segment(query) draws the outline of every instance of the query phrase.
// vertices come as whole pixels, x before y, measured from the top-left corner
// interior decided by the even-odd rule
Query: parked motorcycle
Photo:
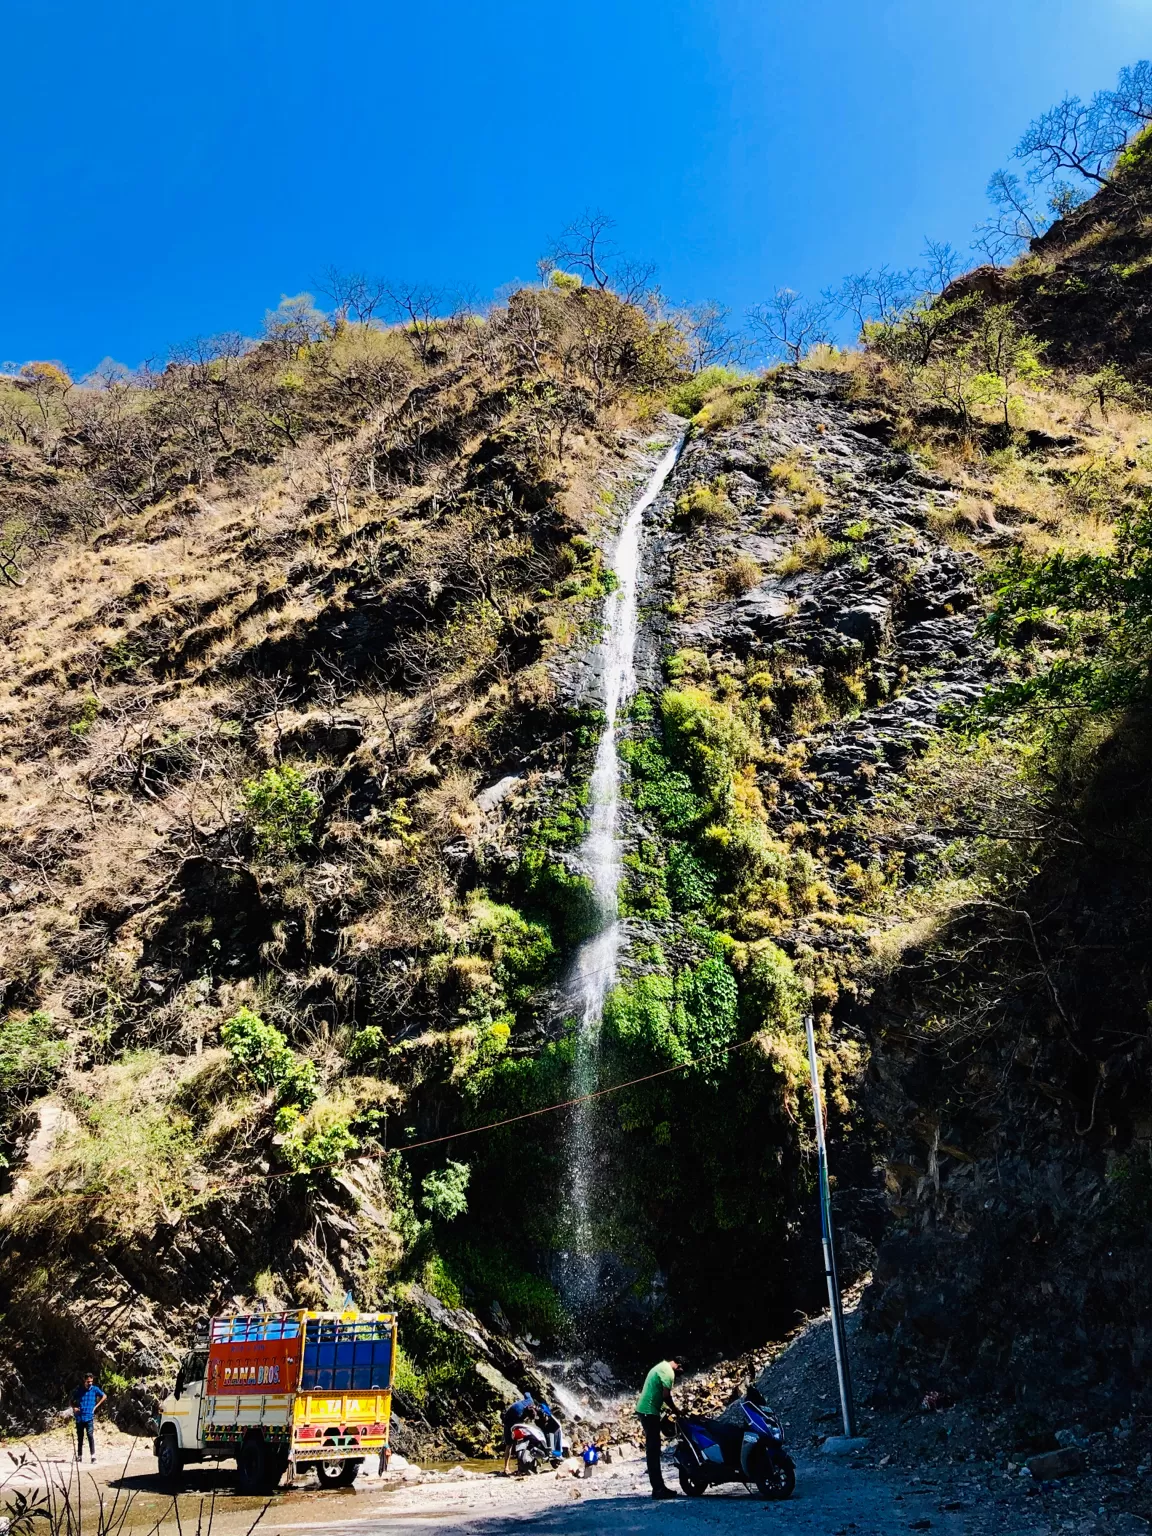
[[[678,1436],[675,1453],[680,1485],[685,1495],[700,1496],[711,1486],[733,1482],[753,1483],[762,1497],[777,1500],[790,1498],[795,1488],[795,1465],[785,1450],[783,1428],[778,1417],[769,1409],[761,1394],[752,1386],[739,1403],[744,1422],[731,1424],[703,1417],[681,1416],[677,1422]]]
[[[511,1433],[513,1453],[516,1461],[517,1475],[536,1474],[540,1463],[550,1461],[550,1449],[543,1431],[535,1424],[529,1421],[514,1424]]]

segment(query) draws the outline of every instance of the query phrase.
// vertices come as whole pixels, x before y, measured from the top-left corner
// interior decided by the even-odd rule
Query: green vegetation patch
[[[244,811],[255,838],[258,856],[268,858],[290,855],[310,841],[321,803],[319,796],[309,788],[301,772],[291,763],[268,769],[257,778],[245,782],[242,789]]]

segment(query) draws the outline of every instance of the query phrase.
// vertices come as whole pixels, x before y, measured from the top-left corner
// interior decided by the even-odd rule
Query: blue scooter
[[[737,1425],[697,1416],[680,1416],[675,1454],[680,1485],[685,1495],[700,1496],[711,1486],[734,1482],[754,1484],[762,1497],[775,1500],[790,1498],[795,1488],[795,1465],[784,1449],[783,1427],[755,1387],[750,1387],[739,1403],[745,1422]]]

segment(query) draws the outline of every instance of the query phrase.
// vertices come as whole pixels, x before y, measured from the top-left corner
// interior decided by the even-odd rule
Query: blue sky
[[[108,355],[132,365],[195,335],[234,328],[252,334],[281,295],[308,288],[326,263],[467,289],[483,297],[516,277],[530,279],[547,237],[588,205],[612,212],[628,251],[657,261],[663,289],[676,300],[718,299],[741,310],[783,283],[814,292],[852,269],[914,260],[926,234],[967,247],[989,173],[1004,161],[1027,120],[1069,90],[1083,94],[1112,83],[1119,67],[1152,52],[1152,0],[587,0],[581,5],[502,0],[325,0],[200,0],[193,6],[142,0],[10,0],[5,27],[8,60],[0,264],[7,301],[0,330],[0,359],[57,358],[81,374]]]

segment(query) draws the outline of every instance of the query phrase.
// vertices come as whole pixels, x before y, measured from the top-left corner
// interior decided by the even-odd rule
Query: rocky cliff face
[[[1059,1388],[1086,1412],[1130,1402],[1143,1368],[1148,1140],[1146,739],[1139,719],[1113,720],[1055,748],[971,713],[1007,677],[1041,666],[1059,624],[1023,626],[996,651],[983,625],[985,573],[1003,550],[1107,544],[1105,503],[1147,490],[1145,418],[1116,410],[1099,424],[1051,382],[1010,403],[1017,424],[958,422],[873,356],[697,386],[679,370],[673,336],[618,300],[569,288],[520,294],[490,319],[413,336],[343,329],[175,371],[158,392],[68,406],[56,436],[7,443],[6,476],[58,540],[5,599],[2,1128],[11,1168],[0,1251],[9,1416],[27,1423],[80,1358],[121,1379],[125,1413],[161,1382],[195,1317],[221,1307],[357,1300],[400,1306],[405,1351],[397,1396],[411,1446],[483,1450],[512,1385],[547,1387],[540,1346],[628,1360],[685,1337],[697,1351],[743,1351],[821,1304],[802,1017],[814,1013],[825,1080],[845,1278],[874,1274],[865,1314],[890,1368],[877,1394],[1006,1390],[1025,1415]],[[565,1136],[575,1048],[568,968],[597,919],[579,854],[600,717],[595,639],[612,580],[602,553],[637,487],[691,415],[684,453],[645,524],[638,692],[624,720],[624,959],[602,1021],[589,1198],[601,1309],[577,1316],[563,1282],[573,1238]]]
[[[972,491],[963,474],[927,469],[880,400],[848,377],[781,371],[743,421],[690,441],[676,475],[672,512],[654,532],[649,674],[662,699],[637,719],[632,751],[638,924],[673,976],[699,939],[689,910],[660,914],[649,871],[697,861],[715,881],[709,910],[746,1005],[766,956],[779,947],[821,1011],[833,1105],[839,1208],[850,1274],[872,1266],[864,1319],[885,1346],[874,1406],[905,1406],[930,1389],[1005,1400],[1021,1443],[1078,1413],[1098,1423],[1148,1405],[1144,1387],[1148,1152],[1148,746],[1141,715],[1110,722],[1030,758],[971,713],[1003,679],[1012,648],[996,654],[980,625],[987,544],[1027,544],[1029,513],[1004,497],[992,527],[959,520]],[[713,794],[703,825],[668,797],[648,752],[651,744]],[[1084,439],[1036,433],[1037,472],[1061,476],[1060,456],[1084,451]],[[717,835],[717,756],[744,753],[730,784],[737,809]],[[802,1256],[813,1235],[801,1227],[787,1295],[810,1305],[814,1286]],[[760,1019],[780,1062],[787,1048],[788,1018],[768,1005]],[[796,1250],[778,1243],[758,1259],[779,1276]],[[803,1181],[794,1175],[777,1209],[803,1210]],[[748,725],[752,737],[734,745],[725,709]],[[1128,460],[1136,498],[1143,494],[1139,454]],[[712,1238],[726,1265],[739,1266],[726,1238]],[[687,1267],[664,1238],[670,1276]],[[788,1157],[797,1129],[777,1133]]]
[[[610,1007],[606,1031],[607,1080],[636,1076],[645,1048],[653,1066],[674,1057],[659,1032],[665,1028],[687,1053],[714,1053],[712,1070],[643,1104],[603,1110],[605,1224],[637,1270],[656,1265],[667,1326],[700,1328],[731,1348],[753,1338],[765,1311],[779,1320],[819,1299],[799,1106],[804,1075],[799,1027],[805,989],[815,998],[841,1127],[848,1272],[863,1270],[883,1225],[882,1198],[871,1177],[871,1129],[859,1117],[868,1032],[844,1005],[868,990],[869,940],[887,920],[876,910],[878,890],[893,900],[928,877],[941,846],[932,828],[886,828],[877,810],[904,770],[936,741],[949,714],[979,698],[992,667],[986,644],[975,637],[977,559],[955,551],[930,527],[929,515],[958,496],[893,442],[896,424],[873,402],[854,400],[844,376],[785,370],[738,402],[733,423],[692,438],[652,519],[646,564],[645,681],[624,750],[630,767],[630,846],[625,898],[631,944],[624,988]],[[725,1286],[725,1276],[756,1270],[765,1279],[746,1315]],[[671,1127],[666,1142],[651,1146],[652,1123]],[[737,1053],[750,1034],[757,1040],[755,1058]]]

